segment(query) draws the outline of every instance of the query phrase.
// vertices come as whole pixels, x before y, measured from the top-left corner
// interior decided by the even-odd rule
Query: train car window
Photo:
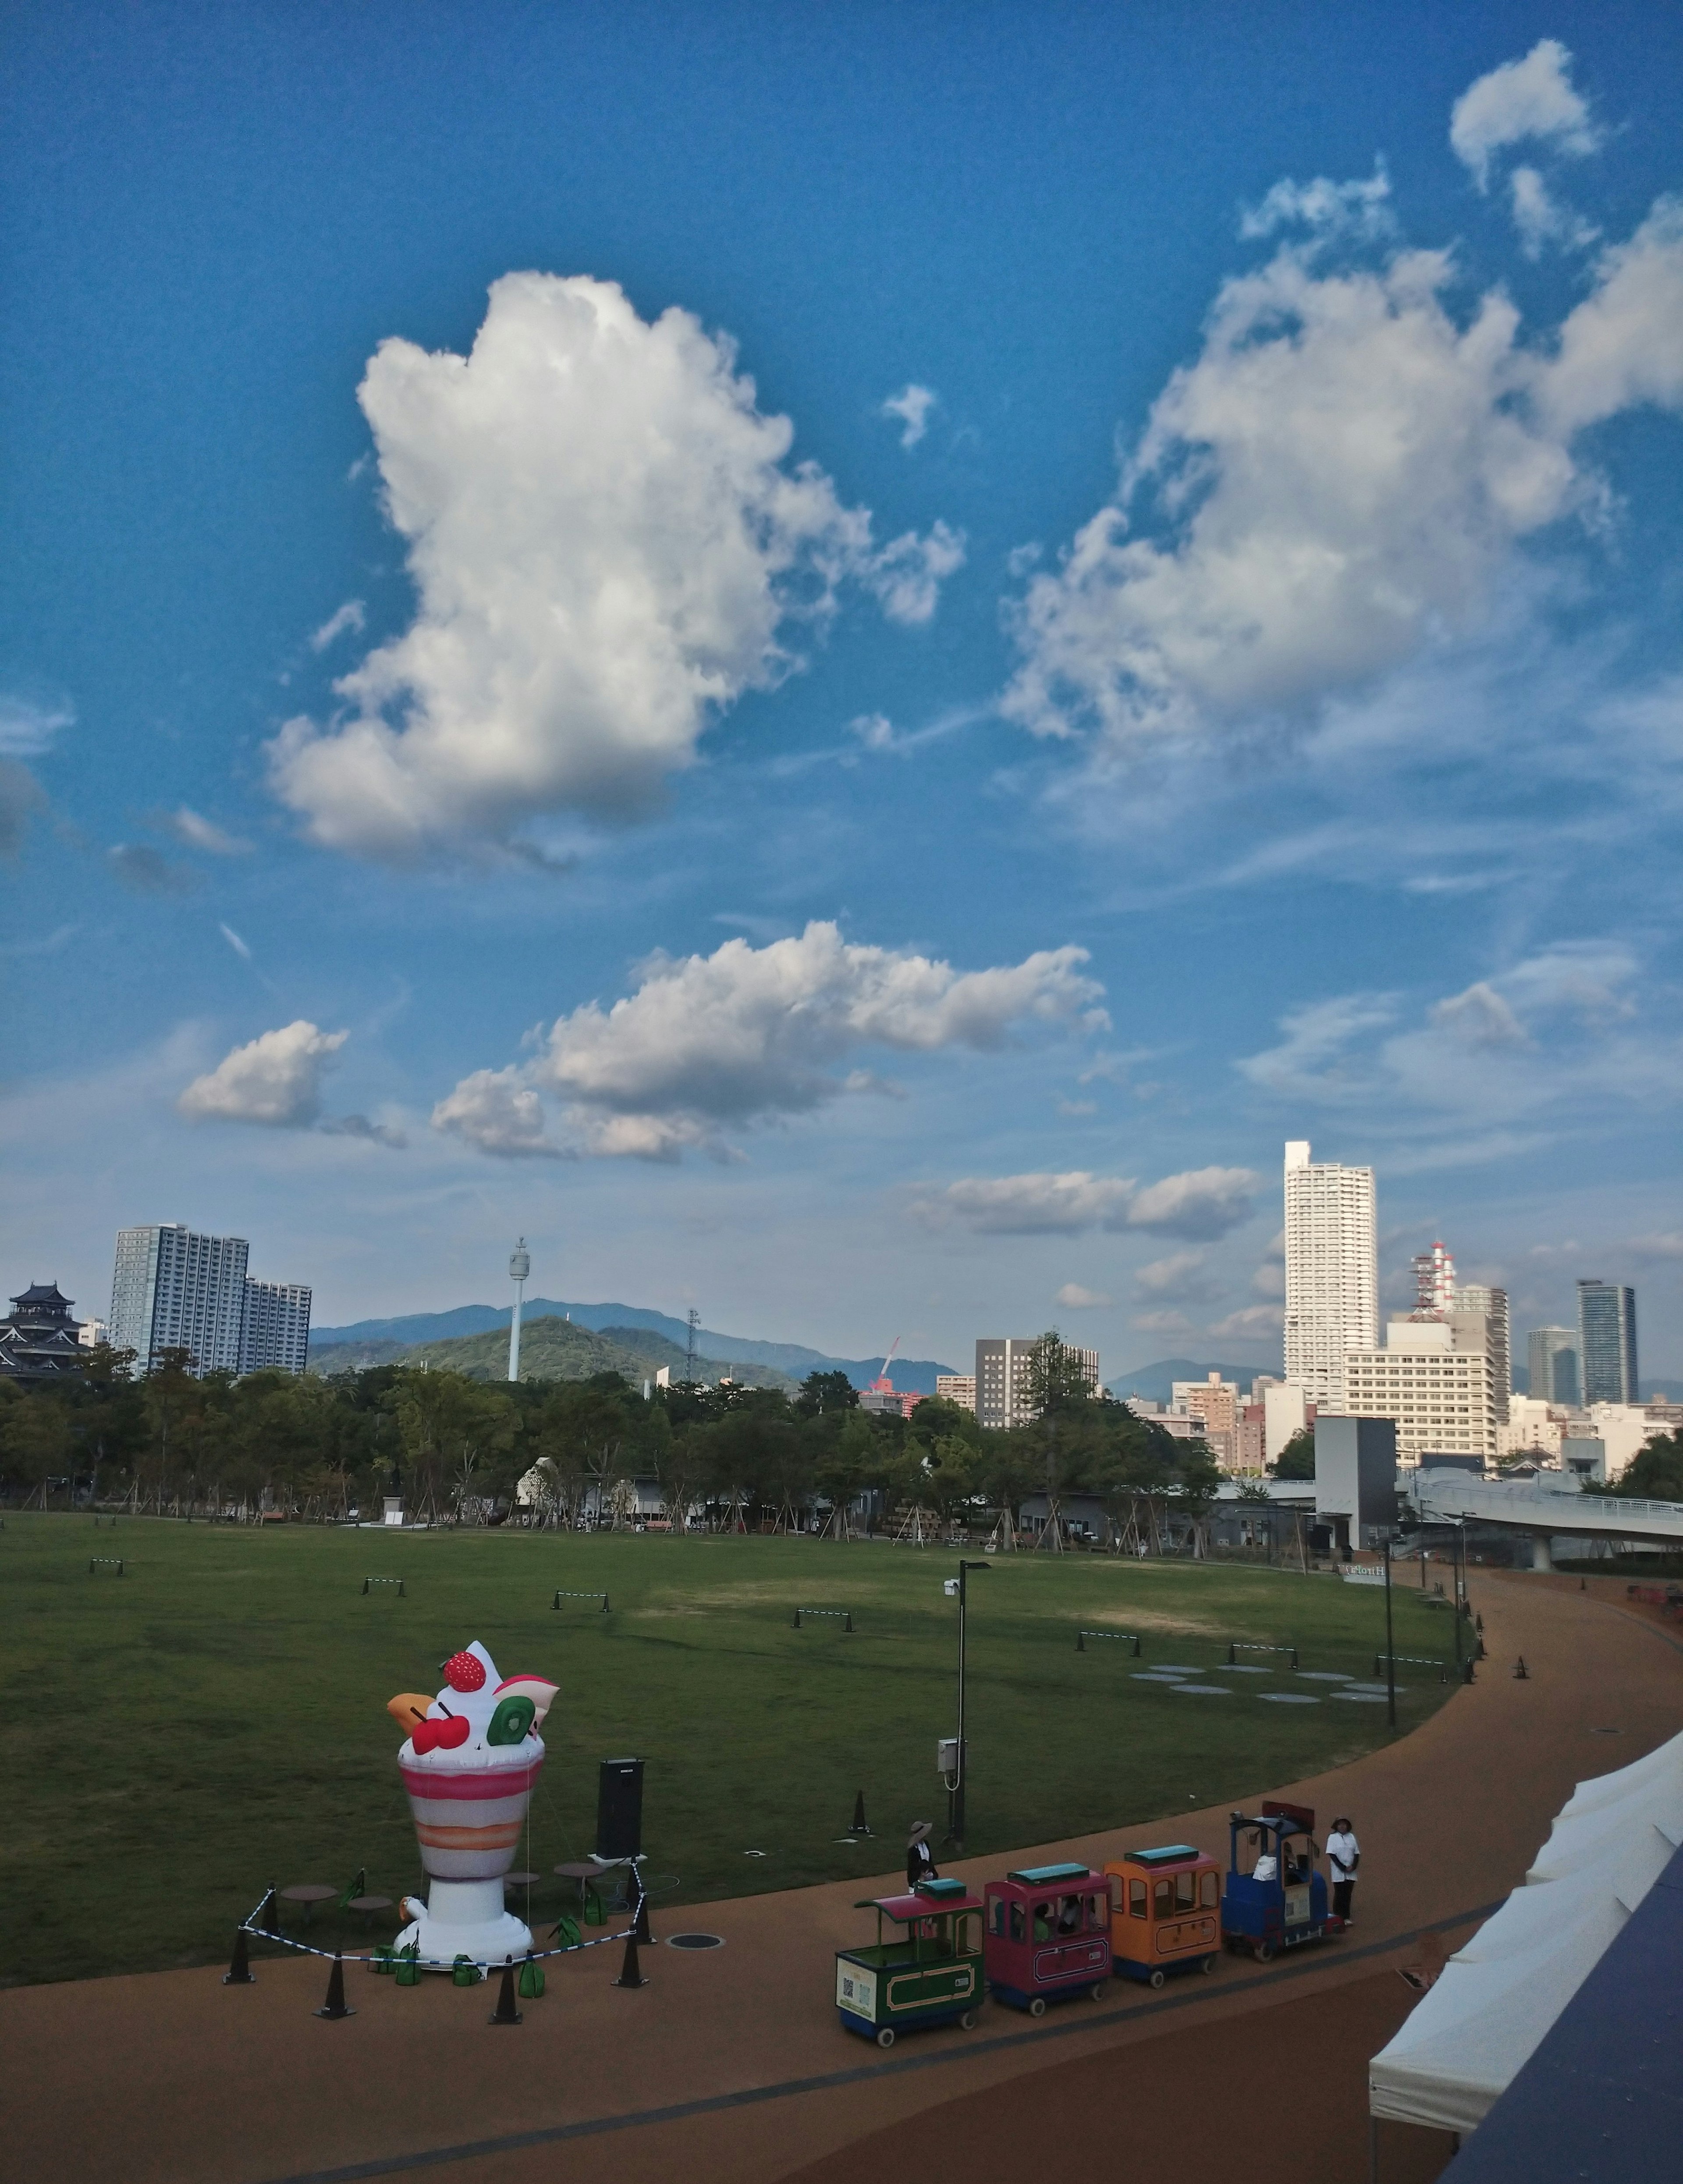
[[[1173,1889],[1171,1881],[1166,1877],[1155,1881],[1153,1893],[1153,1914],[1156,1919],[1162,1919],[1172,1915]]]
[[[1184,1873],[1175,1875],[1175,1909],[1183,1913],[1193,1908],[1196,1903],[1196,1876],[1191,1873]]]
[[[1058,1917],[1058,1930],[1060,1935],[1069,1935],[1080,1931],[1083,1923],[1083,1901],[1079,1896],[1071,1895],[1060,1899]]]
[[[1010,1940],[1015,1943],[1021,1943],[1025,1940],[1026,1923],[1025,1907],[1020,1902],[1013,1902],[1010,1906]]]
[[[1050,1901],[1042,1901],[1033,1905],[1033,1939],[1041,1942],[1053,1937],[1053,1907]]]
[[[957,1948],[960,1954],[975,1954],[981,1948],[981,1924],[980,1914],[969,1913],[963,1915],[957,1922]]]
[[[1007,1932],[1008,1909],[1006,1899],[996,1897],[992,1901],[992,1931],[1003,1939]]]
[[[1218,1876],[1214,1871],[1207,1869],[1202,1875],[1200,1880],[1200,1900],[1203,1908],[1214,1908],[1217,1906],[1219,1898]]]
[[[1130,1879],[1129,1884],[1129,1910],[1132,1917],[1142,1919],[1146,1919],[1147,1906],[1147,1886],[1142,1879]]]
[[[1108,1929],[1109,1922],[1109,1898],[1106,1893],[1096,1892],[1087,1897],[1087,1925],[1090,1930]]]
[[[1124,1876],[1114,1874],[1109,1876],[1110,1901],[1114,1909],[1119,1913],[1124,1909]]]

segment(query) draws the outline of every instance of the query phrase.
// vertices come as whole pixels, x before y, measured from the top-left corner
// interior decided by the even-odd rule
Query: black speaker
[[[641,1853],[641,1827],[644,1761],[637,1758],[621,1758],[600,1763],[595,1855],[603,1860],[633,1858]]]

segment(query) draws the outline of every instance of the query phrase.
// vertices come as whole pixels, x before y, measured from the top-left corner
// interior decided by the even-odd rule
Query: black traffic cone
[[[342,2020],[356,2013],[346,2004],[342,1956],[336,1951],[324,2005],[314,2014],[321,2018],[331,2020]]]
[[[517,2008],[515,2000],[515,1975],[511,1958],[505,1959],[497,2008],[488,2020],[493,2025],[519,2025],[523,2020],[523,2014]]]
[[[237,1930],[233,1954],[229,1970],[223,1976],[223,1984],[254,1984],[254,1975],[249,1969],[248,1954],[248,1942],[247,1930],[242,1926]]]
[[[1515,1680],[1530,1680],[1530,1673],[1521,1654],[1517,1659],[1513,1675]]]
[[[636,1928],[635,1925],[627,1930],[620,1974],[614,1984],[619,1988],[639,1988],[649,1982],[641,1973],[638,1954],[638,1940]]]
[[[1474,1659],[1469,1658],[1464,1663],[1463,1680],[1467,1685],[1472,1685],[1475,1680]]]
[[[856,1794],[855,1809],[849,1832],[857,1836],[869,1836],[870,1832],[867,1824],[863,1789]]]

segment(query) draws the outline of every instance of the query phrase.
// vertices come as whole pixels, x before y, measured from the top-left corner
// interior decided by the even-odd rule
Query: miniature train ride
[[[1160,1989],[1175,1971],[1214,1972],[1220,1949],[1248,1953],[1264,1964],[1286,1949],[1342,1932],[1344,1922],[1331,1912],[1310,1808],[1265,1800],[1256,1816],[1230,1813],[1229,1867],[1182,1843],[1130,1851],[1097,1871],[1076,1862],[1015,1869],[985,1884],[980,1899],[959,1880],[930,1879],[903,1893],[858,1903],[878,1914],[875,1943],[836,1952],[835,2002],[842,2027],[888,2048],[901,2031],[953,2023],[970,2030],[984,1994],[1038,2018],[1051,2003],[1081,1997],[1101,2000],[1113,1975]]]

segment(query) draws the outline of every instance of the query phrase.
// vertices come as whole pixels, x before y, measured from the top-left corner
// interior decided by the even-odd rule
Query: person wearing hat
[[[933,1832],[933,1822],[927,1820],[919,1820],[913,1825],[908,1834],[907,1852],[907,1878],[908,1889],[914,1889],[920,1881],[938,1878],[938,1871],[928,1841]]]
[[[1348,1816],[1335,1818],[1326,1844],[1326,1852],[1333,1884],[1334,1912],[1347,1925],[1353,1924],[1351,1904],[1359,1861],[1359,1847]]]

